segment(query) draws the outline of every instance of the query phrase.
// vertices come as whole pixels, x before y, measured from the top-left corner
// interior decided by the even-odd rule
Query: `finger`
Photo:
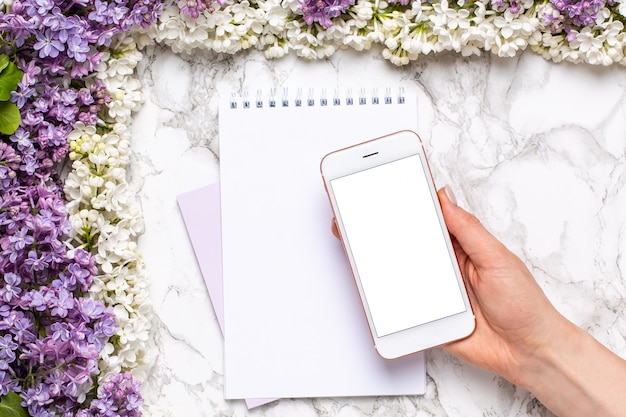
[[[341,240],[341,236],[340,235],[335,217],[333,217],[332,220],[331,226],[331,230],[333,234],[337,239]]]
[[[468,257],[457,240],[454,236],[451,236],[451,240],[453,248],[457,261],[458,265],[461,267],[461,271],[464,276],[465,272],[462,267],[466,264]]]
[[[477,218],[457,205],[450,196],[450,188],[446,187],[438,191],[438,194],[444,218],[449,231],[456,239],[460,246],[470,259],[479,266],[482,260],[494,259],[494,252],[499,253],[506,252],[506,248],[488,231],[484,227]]]

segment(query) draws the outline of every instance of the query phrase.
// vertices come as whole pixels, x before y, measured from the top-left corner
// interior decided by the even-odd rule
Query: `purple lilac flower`
[[[64,241],[70,229],[56,165],[65,159],[69,148],[67,138],[77,120],[95,126],[101,108],[109,99],[101,80],[87,82],[82,78],[95,72],[113,36],[136,25],[147,27],[158,18],[162,0],[15,0],[7,12],[0,14],[0,52],[8,55],[25,74],[11,98],[20,110],[22,121],[17,131],[0,142],[0,396],[12,391],[20,394],[32,417],[87,415],[103,416],[115,409],[127,416],[139,415],[139,384],[126,374],[114,376],[97,390],[93,386],[99,372],[97,362],[100,350],[116,332],[115,314],[101,303],[85,297],[97,269],[89,252],[78,249],[69,256]],[[77,394],[88,393],[85,403],[78,404]]]
[[[220,6],[224,5],[224,0],[186,0],[181,8],[182,13],[187,16],[194,18],[198,18],[201,13],[205,12],[211,13],[215,10],[214,3],[216,3]]]
[[[107,3],[100,0],[94,0],[93,7],[88,16],[88,19],[100,24],[107,24],[107,14],[109,5]]]
[[[18,298],[22,290],[20,287],[21,279],[18,274],[13,273],[9,272],[4,275],[4,285],[0,289],[0,298],[6,302],[10,302],[14,298]]]
[[[97,398],[92,401],[89,409],[80,411],[77,417],[114,416],[136,417],[141,415],[140,410],[143,400],[139,392],[140,386],[130,373],[123,373],[114,375],[99,386],[97,393]]]
[[[21,158],[9,144],[0,141],[0,189],[9,189],[14,182],[17,175],[16,170],[18,170],[21,162]]]
[[[39,57],[44,58],[49,57],[54,58],[58,57],[60,53],[64,51],[64,47],[63,43],[59,40],[51,30],[47,29],[44,33],[38,32],[36,34],[36,38],[37,42],[33,46],[35,50],[39,51]]]
[[[15,389],[15,384],[11,377],[11,373],[4,370],[0,370],[0,396],[5,396],[8,392],[16,390]]]
[[[37,65],[37,61],[32,60],[22,68],[24,74],[22,82],[25,86],[29,86],[33,85],[37,81],[38,77],[41,72],[41,68]]]
[[[66,248],[60,240],[67,231],[67,214],[60,196],[60,187],[54,182],[47,181],[21,187],[16,184],[0,196],[0,271],[3,278],[0,287],[0,331],[3,336],[0,342],[0,395],[9,391],[20,392],[29,412],[34,416],[45,415],[76,414],[79,407],[77,395],[86,387],[92,386],[98,373],[97,360],[100,350],[115,332],[116,324],[112,310],[105,308],[101,302],[80,297],[88,288],[93,276],[97,272],[90,254],[80,249],[73,252],[72,259],[68,258]],[[15,149],[3,148],[3,157],[14,161]],[[73,101],[74,97],[60,94],[59,99]],[[23,146],[27,152],[33,147]],[[63,283],[63,277],[70,277]]]
[[[13,337],[9,334],[3,335],[5,336],[0,336],[0,360],[6,365],[13,362],[16,358],[15,351],[19,345],[13,341]],[[8,366],[6,367],[1,367],[0,365],[0,369],[6,370]]]
[[[566,32],[568,41],[575,40],[575,35],[572,31],[574,28],[580,30],[583,26],[594,26],[599,10],[607,5],[615,5],[615,0],[550,0],[555,9],[559,11],[559,15],[555,17],[551,15],[544,15],[545,24],[548,25],[553,33]]]
[[[18,84],[19,90],[15,92],[12,92],[12,101],[16,103],[19,109],[20,108],[24,107],[29,98],[35,94],[35,90],[28,85],[22,82]]]
[[[521,4],[514,0],[491,0],[492,7],[496,10],[500,12],[504,12],[506,10],[513,14],[518,14],[521,10]]]
[[[349,7],[355,4],[355,0],[300,0],[300,10],[306,23],[310,25],[316,22],[320,23],[323,27],[328,28],[333,24],[331,19],[339,16],[343,13],[346,12]]]
[[[10,385],[12,390],[20,392],[30,412],[50,412],[64,408],[76,410],[78,406],[76,401],[85,383],[91,385],[98,372],[97,363],[99,351],[112,333],[108,327],[103,330],[103,323],[115,325],[113,310],[105,308],[100,301],[88,300],[92,313],[88,318],[74,307],[77,303],[84,303],[87,299],[75,297],[68,289],[44,286],[37,289],[27,289],[21,298],[12,297],[10,302],[6,302],[6,298],[0,298],[0,305],[10,307],[8,314],[0,315],[0,328],[5,336],[0,337],[0,361],[9,366],[12,372],[21,376],[20,380],[31,380],[31,383],[18,389],[5,374],[0,374],[0,392]]]
[[[33,322],[29,318],[24,315],[15,318],[12,324],[12,332],[14,337],[17,342],[21,344],[35,340],[35,335],[33,332],[34,326]]]
[[[63,288],[59,288],[57,296],[54,301],[52,310],[51,311],[51,315],[60,317],[62,318],[67,317],[69,311],[74,308],[75,304],[74,298],[69,291]]]
[[[580,1],[560,0],[551,0],[551,3],[567,18],[571,19],[572,23],[577,26],[586,26],[594,24],[599,10],[602,7],[606,4],[606,0],[584,0]]]
[[[147,26],[156,19],[161,7],[161,1],[145,0],[123,0],[99,1],[92,3],[88,1],[19,0],[14,2],[11,13],[0,14],[0,29],[3,33],[3,40],[0,44],[0,52],[14,54],[9,45],[16,45],[18,49],[15,55],[19,67],[26,73],[19,88],[13,95],[21,110],[24,126],[33,131],[45,121],[58,126],[71,127],[77,121],[94,123],[102,102],[77,105],[64,103],[60,105],[56,96],[50,94],[46,89],[53,87],[75,92],[81,89],[60,87],[69,83],[69,76],[75,80],[87,75],[97,68],[104,53],[99,48],[108,46],[113,36],[135,25]],[[33,164],[24,164],[29,170],[27,174],[32,175]],[[97,86],[90,92],[97,95],[101,87]],[[64,128],[61,133],[66,137],[70,129]],[[59,159],[60,152],[56,150],[54,161]]]
[[[69,39],[68,44],[68,57],[73,58],[78,62],[85,62],[87,58],[86,54],[90,49],[86,41],[76,35],[74,35]]]
[[[42,15],[46,15],[50,11],[51,11],[54,6],[54,2],[51,0],[36,0],[30,3],[26,3],[27,13],[31,16]]]

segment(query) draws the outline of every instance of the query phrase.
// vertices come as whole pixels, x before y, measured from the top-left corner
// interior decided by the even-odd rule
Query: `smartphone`
[[[420,138],[415,132],[402,131],[330,153],[321,160],[321,172],[344,249],[351,268],[376,350],[382,358],[393,359],[466,337],[474,331],[475,321],[466,290],[443,217],[436,191]]]

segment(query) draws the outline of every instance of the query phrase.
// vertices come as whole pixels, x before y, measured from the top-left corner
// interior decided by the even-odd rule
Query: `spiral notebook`
[[[221,98],[219,115],[225,350],[224,384],[226,398],[321,397],[421,394],[425,391],[424,355],[418,354],[391,361],[382,359],[375,351],[353,279],[340,242],[331,233],[331,212],[319,171],[320,160],[328,152],[399,130],[417,130],[417,96],[401,89],[365,90],[327,93],[322,90],[284,90],[257,93],[251,96]]]

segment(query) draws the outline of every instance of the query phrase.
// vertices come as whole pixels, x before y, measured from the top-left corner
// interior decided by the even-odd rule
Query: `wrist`
[[[524,368],[520,373],[519,385],[533,393],[541,402],[553,412],[558,415],[568,408],[571,415],[571,404],[590,404],[588,399],[582,400],[587,394],[584,389],[583,382],[577,374],[573,365],[578,359],[576,349],[585,349],[580,345],[588,343],[588,335],[575,325],[564,319],[559,321],[557,326],[553,326],[553,330],[546,338],[545,343],[532,352],[528,352],[526,359],[523,363]],[[593,411],[586,415],[594,415]]]
[[[561,316],[551,322],[553,323],[549,326],[545,326],[550,329],[541,341],[529,346],[524,347],[520,354],[519,367],[516,384],[532,392],[536,391],[548,377],[555,375],[562,376],[564,371],[567,372],[567,367],[564,362],[570,355],[569,351],[572,347],[566,342],[583,337],[578,332],[579,328]]]
[[[607,349],[581,328],[561,317],[557,324],[552,326],[553,331],[546,339],[546,343],[540,346],[534,352],[529,352],[522,364],[523,368],[520,372],[518,384],[531,392],[548,408],[557,415],[580,416],[598,415],[607,416],[619,415],[617,409],[622,410],[624,400],[615,401],[616,398],[621,398],[626,372],[626,363]]]

